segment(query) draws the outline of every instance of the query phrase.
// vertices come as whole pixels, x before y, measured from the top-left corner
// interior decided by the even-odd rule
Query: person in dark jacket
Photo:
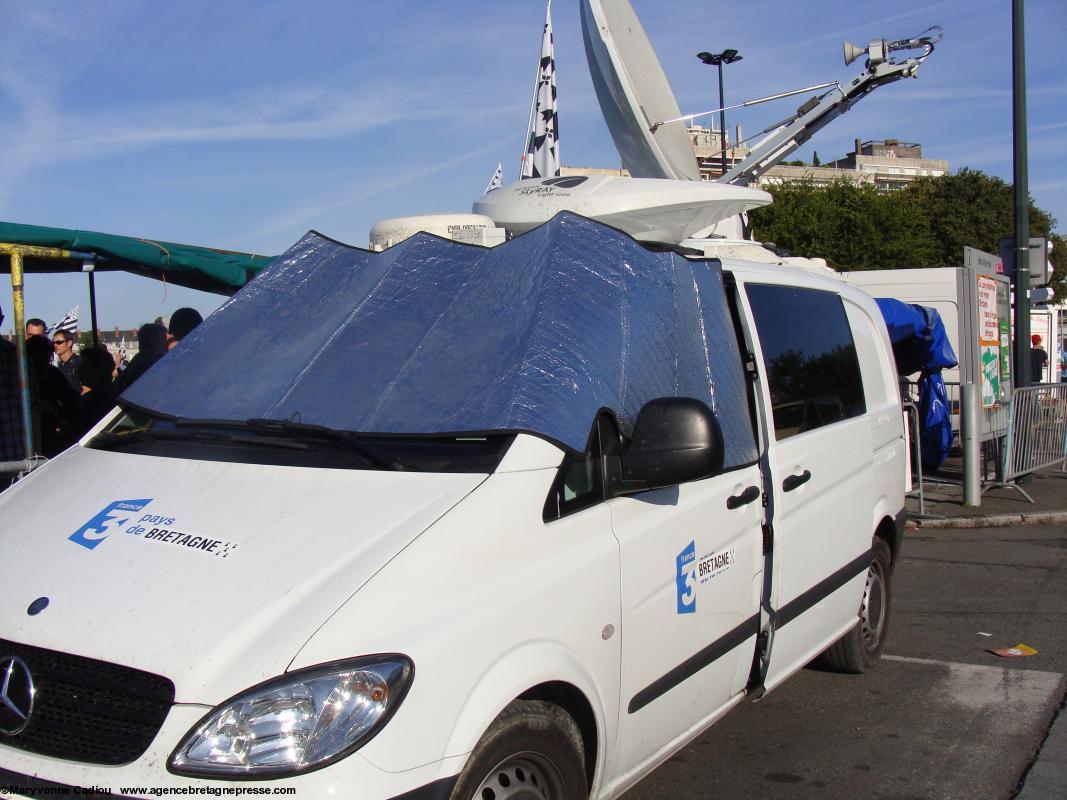
[[[32,336],[47,336],[47,326],[43,319],[37,318],[29,318],[25,324],[25,333],[27,340]]]
[[[16,346],[3,337],[0,337],[0,461],[14,461],[26,457],[18,358]],[[13,475],[0,473],[0,490],[6,488],[12,480]],[[0,307],[0,324],[4,318],[3,311]]]
[[[1043,382],[1043,375],[1044,369],[1048,361],[1048,356],[1042,345],[1042,337],[1037,334],[1032,334],[1031,339],[1032,344],[1030,351],[1030,376],[1032,384],[1039,384]]]
[[[202,322],[202,317],[198,311],[189,307],[184,307],[176,310],[172,315],[169,322],[167,350],[171,349],[175,346]]]
[[[54,333],[52,340],[56,358],[56,364],[72,388],[77,392],[81,392],[81,385],[78,381],[77,375],[81,359],[74,349],[76,343],[74,334],[63,330],[59,330]]]
[[[59,432],[68,425],[71,416],[79,404],[80,394],[72,388],[61,371],[50,363],[54,347],[46,336],[34,335],[26,338],[26,348],[31,376],[37,387],[37,399],[33,409],[39,432],[38,452],[51,459],[63,449],[63,438]]]
[[[116,394],[120,394],[127,389],[142,375],[158,361],[167,352],[167,331],[165,327],[156,323],[147,323],[138,330],[138,352],[114,382]]]
[[[114,368],[114,359],[104,347],[88,347],[81,352],[82,359],[78,377],[86,390],[82,396],[74,416],[75,420],[70,432],[74,440],[82,436],[108,413],[115,405],[117,396],[112,379]]]

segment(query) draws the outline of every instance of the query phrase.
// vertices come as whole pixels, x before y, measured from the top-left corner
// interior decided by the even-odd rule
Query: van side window
[[[614,452],[617,447],[618,433],[612,420],[602,417],[595,422],[586,452],[568,454],[561,465],[557,477],[550,490],[543,511],[543,520],[547,522],[572,514],[604,501],[604,485],[602,455],[605,449],[602,442],[605,437],[609,439],[607,446],[608,452]],[[610,440],[614,437],[614,445]]]
[[[745,286],[765,360],[776,440],[781,440],[800,433],[864,414],[866,406],[856,347],[841,298],[833,292],[779,285],[749,284]]]

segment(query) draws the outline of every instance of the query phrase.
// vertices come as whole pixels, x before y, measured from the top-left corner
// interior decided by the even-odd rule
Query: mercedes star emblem
[[[2,656],[0,660],[0,734],[14,736],[22,732],[28,724],[33,710],[35,695],[35,690],[31,673],[25,662],[16,656]]]

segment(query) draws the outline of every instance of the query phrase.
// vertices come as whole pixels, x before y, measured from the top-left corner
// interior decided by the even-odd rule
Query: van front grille
[[[33,710],[25,729],[13,735],[0,732],[0,743],[31,752],[80,762],[104,765],[119,765],[133,762],[148,749],[174,702],[174,684],[167,678],[131,668],[0,639],[0,666],[5,672],[11,656],[21,659],[30,671],[35,691]]]

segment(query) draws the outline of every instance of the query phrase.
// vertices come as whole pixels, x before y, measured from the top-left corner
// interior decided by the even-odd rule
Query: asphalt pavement
[[[1006,537],[1007,549],[998,554],[1015,568],[1017,581],[1029,584],[1010,594],[1017,599],[1025,595],[1033,599],[1026,616],[1013,632],[1022,644],[1026,637],[1053,645],[1037,656],[1011,659],[1016,669],[1036,669],[1039,657],[1043,669],[1051,669],[1062,676],[1067,672],[1067,638],[1064,631],[1066,600],[1063,550],[1067,545],[1067,475],[1059,466],[1048,469],[1029,477],[1021,486],[1026,495],[1011,486],[986,489],[977,508],[963,505],[960,463],[953,460],[924,487],[924,510],[928,516],[918,519],[919,528],[913,537],[934,536],[934,530],[947,545],[956,537],[964,537],[967,529],[982,537],[978,545],[988,550],[997,548],[998,538],[990,529],[1001,526],[1020,530],[1018,537]],[[1067,701],[1061,688],[1060,701],[1046,733],[1033,758],[1019,779],[1016,797],[1020,800],[1038,800],[1067,797]],[[1019,539],[1038,544],[1036,559],[1021,559],[1021,554],[1031,549],[1019,546]]]
[[[893,615],[883,663],[865,676],[844,676],[807,668],[757,703],[744,703],[625,795],[626,800],[677,798],[883,798],[897,800],[985,798],[1032,800],[1067,797],[1067,677],[1067,474],[1050,469],[1023,486],[1035,503],[1009,487],[988,490],[977,508],[963,506],[957,464],[952,463],[926,483],[925,514],[906,535],[902,559],[894,576]],[[1002,657],[989,651],[1026,645],[1038,652],[1032,656]]]

